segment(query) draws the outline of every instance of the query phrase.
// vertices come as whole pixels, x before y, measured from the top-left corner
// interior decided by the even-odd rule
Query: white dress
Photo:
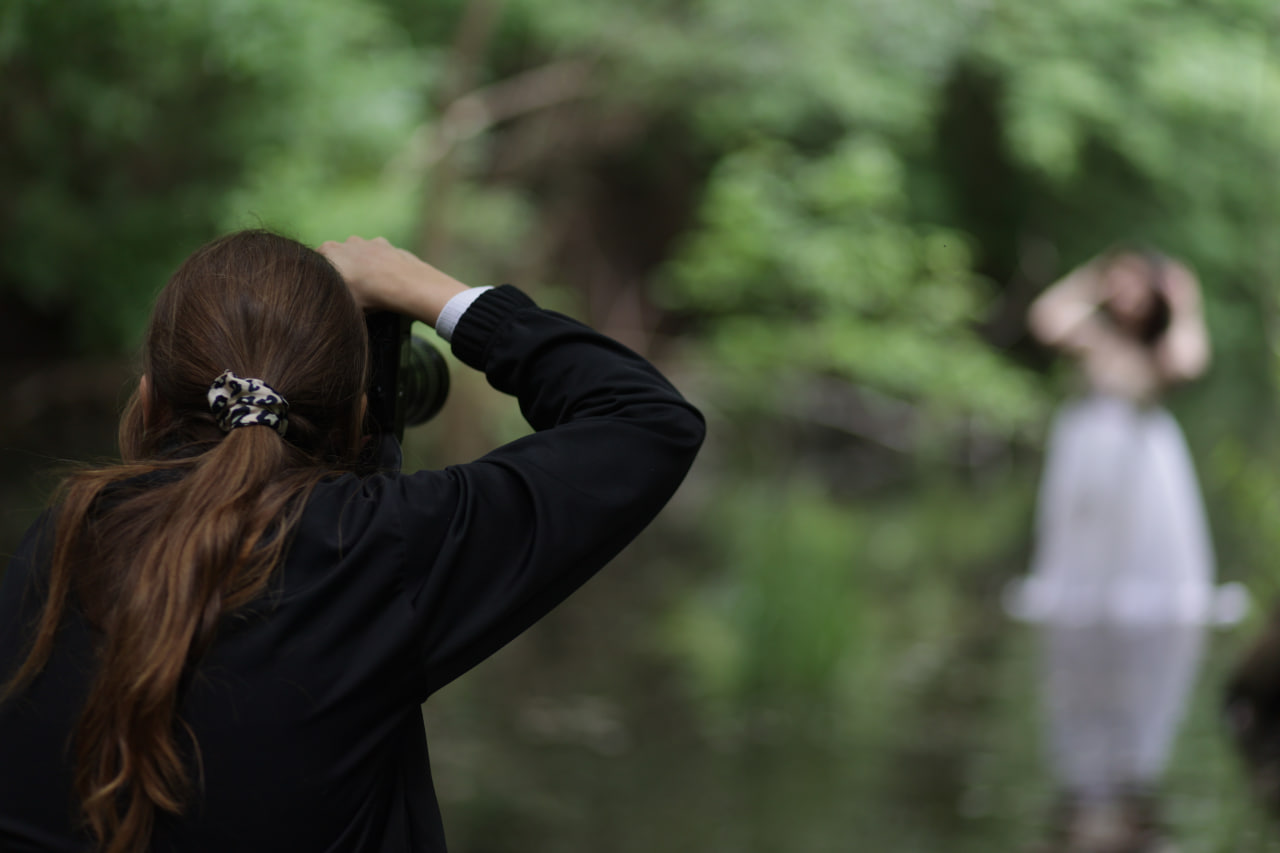
[[[1019,618],[1066,625],[1126,624],[1201,624],[1219,621],[1219,598],[1214,586],[1213,554],[1197,481],[1181,431],[1172,417],[1160,406],[1143,406],[1117,397],[1094,395],[1066,405],[1059,414],[1050,437],[1038,505],[1036,548],[1030,576],[1017,588],[1009,604]]]
[[[1205,625],[1238,619],[1245,606],[1240,588],[1215,589],[1212,549],[1197,481],[1181,430],[1163,408],[1096,393],[1064,406],[1053,425],[1039,497],[1036,546],[1030,575],[1008,588],[1005,605],[1013,616],[1042,625],[1045,644],[1045,697],[1048,705],[1050,753],[1061,783],[1080,795],[1103,797],[1154,782],[1163,768],[1197,668]]]

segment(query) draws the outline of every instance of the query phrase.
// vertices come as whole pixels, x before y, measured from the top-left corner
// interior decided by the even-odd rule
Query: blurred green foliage
[[[64,314],[75,328],[70,346],[109,351],[136,341],[153,295],[181,257],[222,229],[264,223],[307,238],[372,227],[406,238],[418,195],[388,169],[421,114],[430,69],[375,5],[354,0],[267,3],[229,0],[15,0],[0,11],[0,181],[5,190],[0,209],[0,288],[38,311]]]

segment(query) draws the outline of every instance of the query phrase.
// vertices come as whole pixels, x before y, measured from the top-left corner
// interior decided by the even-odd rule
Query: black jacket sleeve
[[[491,654],[553,608],[628,544],[663,507],[687,473],[705,433],[702,417],[648,362],[618,343],[566,317],[539,309],[521,291],[507,285],[485,293],[471,305],[453,333],[453,351],[463,362],[483,371],[495,389],[514,395],[535,433],[503,446],[470,464],[398,477],[393,485],[404,539],[404,585],[421,632],[427,691],[432,692]]]

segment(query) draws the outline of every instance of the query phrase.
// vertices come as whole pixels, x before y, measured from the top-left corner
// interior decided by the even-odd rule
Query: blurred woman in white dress
[[[1075,358],[1083,377],[1084,393],[1061,408],[1051,433],[1038,504],[1036,546],[1030,576],[1011,587],[1006,604],[1015,617],[1041,624],[1045,641],[1045,691],[1050,759],[1072,813],[1067,822],[1092,819],[1098,827],[1075,826],[1070,833],[1100,836],[1097,845],[1081,840],[1068,849],[1160,849],[1103,842],[1102,836],[1139,838],[1154,831],[1145,805],[1167,759],[1197,667],[1205,624],[1238,618],[1239,594],[1215,589],[1213,552],[1195,472],[1179,426],[1158,401],[1166,389],[1200,376],[1208,367],[1209,350],[1197,280],[1187,267],[1156,252],[1120,251],[1095,259],[1049,288],[1030,308],[1029,329],[1043,343]]]

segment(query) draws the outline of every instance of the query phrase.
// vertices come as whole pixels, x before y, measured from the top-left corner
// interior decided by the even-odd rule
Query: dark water
[[[626,593],[606,576],[529,634],[429,702],[425,711],[441,803],[452,847],[470,853],[529,851],[797,851],[1028,851],[1047,831],[1054,790],[1042,757],[1034,636],[993,616],[995,644],[973,646],[972,659],[959,658],[896,707],[898,713],[861,726],[829,709],[743,708],[736,723],[710,727],[684,685],[652,661],[641,619],[630,630],[597,637],[582,633],[592,611],[617,606]],[[1280,835],[1254,806],[1218,726],[1218,686],[1240,640],[1220,635],[1214,642],[1167,775],[1162,804],[1166,822],[1181,851],[1280,851]]]

